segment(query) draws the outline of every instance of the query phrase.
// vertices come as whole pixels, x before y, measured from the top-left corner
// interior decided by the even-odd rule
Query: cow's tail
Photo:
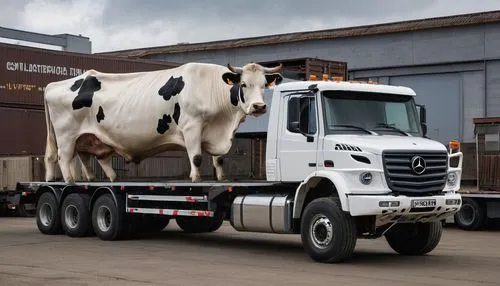
[[[44,103],[46,123],[47,136],[46,141],[46,147],[44,159],[45,167],[45,181],[51,181],[55,179],[55,172],[56,164],[58,160],[58,150],[57,143],[53,126],[51,120],[47,102],[46,97],[47,90],[48,86],[47,86],[45,91],[44,98]]]

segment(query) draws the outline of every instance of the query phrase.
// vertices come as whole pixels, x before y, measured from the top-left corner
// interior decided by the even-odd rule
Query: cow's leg
[[[112,167],[112,156],[106,156],[97,159],[104,172],[111,182],[113,182],[115,181],[117,177],[116,173]]]
[[[64,181],[68,184],[72,184],[76,181],[72,174],[72,162],[74,158],[74,143],[64,143],[66,144],[61,144],[58,149],[59,164]],[[61,142],[71,141],[68,139],[66,140],[61,140]]]
[[[95,180],[95,176],[93,172],[92,173],[91,160],[92,158],[90,154],[86,153],[79,153],[80,160],[82,164],[82,170],[88,182],[89,181],[93,181]]]
[[[78,160],[77,156],[74,156],[71,161],[70,166],[70,170],[71,176],[74,178],[72,179],[76,181],[80,178],[77,175],[76,165],[78,161],[77,158]]]
[[[201,181],[199,169],[202,163],[201,146],[201,129],[202,124],[191,119],[189,123],[184,128],[183,134],[186,148],[188,155],[190,163],[190,178],[193,182],[197,182]]]
[[[221,156],[212,156],[213,166],[215,167],[217,180],[219,181],[223,181],[225,180],[225,176],[223,168],[223,157]]]

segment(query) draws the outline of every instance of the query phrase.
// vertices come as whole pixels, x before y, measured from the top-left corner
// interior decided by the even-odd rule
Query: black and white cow
[[[88,180],[94,180],[94,175],[90,172],[91,156],[95,156],[108,178],[113,182],[117,177],[111,165],[111,155],[116,154],[124,157],[126,161],[138,163],[145,158],[169,150],[186,150],[191,164],[190,178],[195,182],[200,181],[199,168],[202,162],[202,151],[212,155],[218,181],[224,179],[221,156],[227,154],[231,147],[235,131],[247,115],[258,116],[266,112],[266,106],[263,100],[264,89],[280,83],[283,79],[279,72],[282,66],[268,68],[252,62],[242,67],[223,66],[203,63],[188,63],[178,67],[164,70],[132,73],[105,73],[94,70],[89,70],[78,77],[48,84],[45,90],[45,104],[48,135],[45,155],[46,181],[54,180],[55,165],[58,161],[65,183],[71,183],[75,181],[74,161],[78,155],[82,163],[82,170]]]

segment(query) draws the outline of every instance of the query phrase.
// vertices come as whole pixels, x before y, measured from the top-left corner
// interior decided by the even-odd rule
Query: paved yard
[[[451,228],[445,230],[442,242],[434,252],[424,257],[402,257],[393,252],[383,239],[375,240],[358,240],[355,257],[347,263],[330,265],[315,263],[303,252],[299,236],[246,233],[236,232],[227,224],[213,234],[189,235],[181,233],[176,224],[172,223],[162,233],[152,237],[126,241],[104,242],[95,237],[85,238],[70,238],[63,235],[47,236],[39,233],[33,218],[0,218],[0,285],[205,285],[371,285],[455,285],[500,285],[500,231],[467,232]]]

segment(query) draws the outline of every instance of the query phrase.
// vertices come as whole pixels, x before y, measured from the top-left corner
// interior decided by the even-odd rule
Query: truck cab
[[[343,211],[356,219],[358,228],[365,228],[366,232],[383,234],[391,228],[395,229],[409,226],[399,226],[403,223],[437,223],[455,214],[461,207],[461,197],[457,192],[460,187],[462,160],[459,143],[453,140],[448,147],[439,142],[426,138],[425,107],[415,104],[415,91],[406,87],[383,85],[370,82],[354,82],[335,80],[310,81],[285,82],[274,89],[270,111],[266,152],[266,173],[268,181],[300,182],[294,199],[293,218],[298,219],[304,217],[306,206],[319,197],[334,197]],[[402,237],[392,238],[393,247],[405,248]],[[323,226],[331,231],[332,226],[323,218]],[[319,219],[301,227],[307,227],[320,223]]]

